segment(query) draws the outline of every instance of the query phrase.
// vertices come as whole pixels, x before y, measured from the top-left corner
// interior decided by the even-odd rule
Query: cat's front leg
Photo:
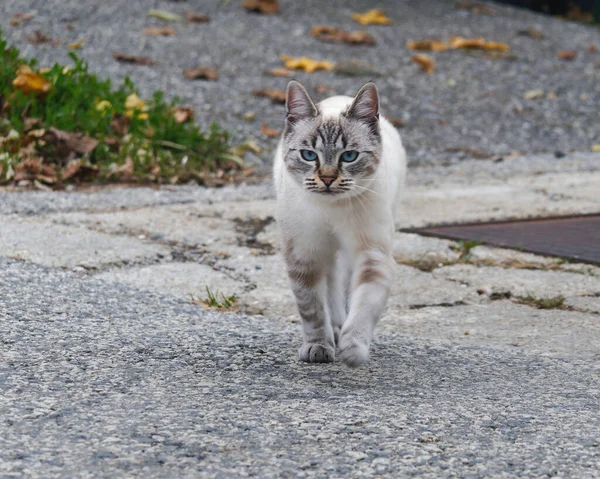
[[[391,253],[382,248],[372,248],[364,251],[358,255],[352,277],[350,306],[348,318],[342,329],[339,344],[340,357],[344,363],[352,367],[360,366],[368,360],[370,345],[375,327],[385,307],[389,294],[392,281],[392,270],[394,262]]]
[[[335,343],[333,330],[327,304],[327,289],[326,278],[328,269],[331,265],[331,261],[326,260],[328,255],[316,254],[314,250],[309,250],[290,238],[286,238],[284,242],[284,254],[291,285],[302,321],[304,340],[299,352],[299,356],[302,361],[313,363],[320,363],[333,362],[335,358]]]

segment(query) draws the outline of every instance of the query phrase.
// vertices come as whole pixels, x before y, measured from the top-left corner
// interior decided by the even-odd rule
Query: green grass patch
[[[196,304],[202,304],[210,308],[217,309],[223,311],[228,311],[235,310],[237,306],[237,299],[235,295],[227,296],[217,291],[213,292],[207,285],[206,290],[207,297],[203,299],[199,299],[192,296],[191,301]]]
[[[193,181],[205,184],[217,184],[230,181],[241,166],[241,158],[232,154],[228,133],[215,124],[204,132],[193,122],[191,111],[179,107],[180,99],[166,100],[162,92],[157,92],[147,101],[140,100],[138,91],[132,81],[126,78],[121,85],[114,86],[109,79],[103,80],[88,71],[88,65],[74,53],[69,53],[74,64],[67,66],[57,64],[47,69],[40,69],[36,60],[23,59],[16,48],[9,47],[0,30],[0,184],[36,183],[59,187],[66,183],[89,181],[101,182],[180,183]]]
[[[521,304],[527,305],[539,309],[563,309],[567,307],[564,303],[566,298],[563,296],[557,296],[549,298],[539,298],[531,294],[527,294],[529,295],[518,298],[517,302]]]

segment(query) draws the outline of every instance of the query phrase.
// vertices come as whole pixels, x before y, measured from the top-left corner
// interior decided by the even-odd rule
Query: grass
[[[228,133],[214,123],[207,131],[202,131],[187,114],[175,115],[180,99],[166,101],[163,92],[156,92],[149,101],[140,100],[138,90],[129,78],[115,88],[109,79],[103,80],[89,72],[87,64],[74,53],[69,53],[74,64],[67,66],[56,64],[48,69],[39,69],[37,61],[22,58],[18,49],[8,46],[0,30],[0,184],[17,183],[19,179],[54,186],[91,179],[102,182],[180,183],[193,181],[208,184],[214,179],[227,179],[241,164],[241,159],[232,154]],[[81,137],[94,148],[79,148],[75,140]],[[60,138],[51,132],[51,127],[66,133]],[[17,73],[24,65],[30,69],[28,73]]]
[[[214,292],[206,285],[206,289],[207,297],[204,299],[198,299],[192,296],[191,301],[196,304],[202,304],[210,308],[215,309],[222,311],[229,311],[234,310],[237,306],[237,298],[233,295],[227,297],[222,293],[217,292],[219,291]]]
[[[450,247],[453,251],[458,252],[460,256],[458,261],[465,261],[469,259],[471,250],[475,247],[482,244],[480,241],[470,240],[465,241],[459,240],[456,246],[452,246]]]
[[[566,298],[561,295],[549,298],[539,298],[531,294],[526,295],[528,296],[519,297],[516,302],[533,307],[540,309],[563,309],[567,306],[564,303]]]

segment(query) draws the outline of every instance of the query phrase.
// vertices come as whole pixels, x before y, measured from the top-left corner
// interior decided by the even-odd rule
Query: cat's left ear
[[[367,82],[359,91],[356,96],[347,113],[347,116],[350,117],[371,123],[375,123],[379,118],[379,97],[376,85],[372,82]]]

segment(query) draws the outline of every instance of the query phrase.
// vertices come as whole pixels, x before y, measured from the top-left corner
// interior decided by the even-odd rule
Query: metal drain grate
[[[528,220],[432,227],[404,230],[402,231],[456,240],[478,241],[486,244],[505,247],[543,255],[560,257],[600,265],[600,215],[585,215],[583,216]]]

